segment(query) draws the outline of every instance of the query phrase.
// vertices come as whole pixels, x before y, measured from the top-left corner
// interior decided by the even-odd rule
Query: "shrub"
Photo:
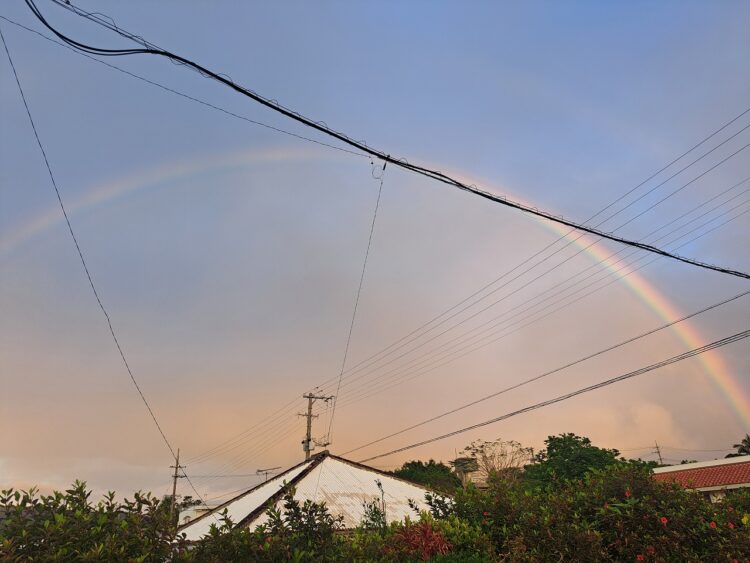
[[[28,491],[5,490],[0,493],[0,509],[6,516],[0,523],[0,557],[7,560],[26,561],[74,560],[141,561],[161,561],[169,559],[180,544],[174,543],[175,530],[168,504],[148,494],[136,493],[133,500],[116,501],[114,493],[108,493],[102,501],[92,505],[85,483],[76,481],[70,489],[41,497],[34,488]]]

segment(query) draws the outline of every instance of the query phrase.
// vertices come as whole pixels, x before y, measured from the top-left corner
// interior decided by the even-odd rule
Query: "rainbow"
[[[624,268],[622,262],[610,252],[596,244],[591,244],[592,239],[588,234],[573,241],[574,245],[597,262],[602,263],[607,270],[619,276],[627,288],[665,323],[684,316],[657,287],[652,284],[641,274],[636,271],[627,272],[628,268]],[[698,359],[704,371],[711,379],[746,429],[750,429],[750,398],[745,391],[739,378],[733,375],[718,351],[713,350],[697,355]],[[684,321],[671,327],[672,332],[689,350],[703,346],[709,342],[702,337],[698,328],[688,321]],[[525,205],[533,206],[505,190],[494,187],[489,182],[470,179],[464,174],[451,175],[470,185],[477,184],[496,193],[501,193]],[[569,227],[544,219],[534,218],[539,223],[560,237],[571,231]]]
[[[68,203],[67,207],[69,215],[112,202],[131,194],[175,180],[211,171],[245,167],[252,164],[297,161],[319,159],[332,154],[318,150],[279,148],[270,148],[259,150],[242,150],[200,158],[167,163],[140,173],[98,186],[79,199]],[[604,249],[590,244],[588,236],[577,239],[574,244],[594,260],[601,263],[611,272],[617,274],[634,295],[666,323],[683,315],[667,297],[638,272],[630,272],[626,277],[621,273],[622,265],[616,266],[617,260]],[[750,429],[750,399],[743,389],[740,380],[734,376],[718,352],[710,351],[698,356],[703,369],[709,376],[746,428]],[[10,253],[26,241],[61,223],[63,219],[59,209],[55,206],[18,226],[0,241],[0,256]],[[700,347],[706,343],[697,328],[689,322],[685,321],[672,327],[673,334],[689,349]],[[536,217],[536,221],[560,236],[566,234],[570,228]],[[465,174],[456,174],[468,184],[475,183]],[[507,190],[492,188],[495,192],[510,195]],[[475,182],[489,188],[490,182]],[[517,202],[521,200],[511,195]]]
[[[252,164],[263,163],[279,163],[295,161],[318,160],[332,153],[316,150],[280,148],[268,148],[259,150],[240,150],[206,157],[194,158],[167,163],[90,189],[87,194],[78,199],[65,202],[69,214],[84,211],[105,203],[109,204],[125,196],[172,181],[215,170],[224,171],[235,168],[242,168]],[[11,252],[25,241],[44,232],[63,221],[59,206],[55,206],[14,228],[0,240],[0,256]]]
[[[750,428],[750,399],[743,389],[739,379],[734,376],[718,352],[713,350],[697,355],[698,359],[704,370],[711,378],[720,392],[735,412],[745,428]],[[685,316],[659,290],[635,270],[622,279],[630,290],[663,321],[667,322]],[[698,348],[708,343],[693,324],[688,321],[684,321],[673,326],[672,331],[685,345],[688,349]],[[594,245],[590,247],[584,242],[588,236],[577,240],[574,244],[583,250],[596,260],[604,264],[605,269],[618,274],[623,267],[622,263],[617,264],[617,259],[611,257],[611,253]],[[554,224],[553,229],[561,234],[567,233],[569,229]]]

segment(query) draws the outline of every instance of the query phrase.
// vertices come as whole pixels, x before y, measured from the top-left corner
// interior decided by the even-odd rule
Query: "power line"
[[[506,285],[496,288],[449,317],[444,319],[428,330],[422,331],[452,311],[460,307],[555,245],[573,233],[574,229],[558,238],[525,260],[448,309],[432,318],[393,343],[348,369],[346,373],[352,374],[367,368],[382,360],[381,356],[386,352],[395,347],[388,355],[436,328],[457,315],[485,299]],[[663,172],[738,120],[749,112],[748,108],[727,122],[667,164],[634,187],[604,207],[584,222],[589,222]],[[749,124],[724,141],[688,164],[643,194],[647,195],[713,152],[729,140],[748,128]],[[639,201],[639,197],[594,226],[599,226]],[[543,261],[563,250],[572,243],[581,238],[580,236],[564,245]],[[696,177],[688,183],[678,188],[678,192],[700,177]],[[747,181],[747,179],[726,190],[728,191]],[[320,385],[325,385],[336,379],[332,378]],[[368,366],[360,367],[369,362]],[[705,175],[710,169],[700,175]]]
[[[521,329],[536,323],[545,318],[563,309],[568,307],[616,282],[617,277],[603,285],[579,297],[572,301],[562,305],[543,315],[539,316],[509,332],[504,333],[493,339],[451,358],[442,358],[439,364],[430,366],[424,366],[418,371],[408,377],[380,388],[368,391],[363,395],[352,399],[341,406],[346,406],[387,390],[408,380],[414,379],[472,353]],[[745,214],[750,212],[748,209],[680,245],[678,249],[687,245]],[[658,260],[658,256],[620,276],[623,278],[628,276]],[[602,280],[597,280],[576,291],[573,295]],[[619,273],[629,267],[626,265],[613,272],[615,274]],[[571,296],[567,296],[552,305],[554,305]],[[683,237],[691,233],[686,233]]]
[[[749,211],[745,211],[740,213],[718,225],[681,244],[678,248],[686,245],[691,243],[700,238],[709,234],[715,230],[728,223],[734,220],[740,216],[745,214]],[[580,297],[579,297],[572,302],[558,307],[544,316],[550,315],[563,308],[567,307],[576,302],[582,299],[595,292],[597,292],[611,284],[619,280],[615,278],[603,285]],[[731,189],[737,186],[743,184],[741,183],[736,184],[730,188],[711,198],[702,204],[682,215],[683,216],[688,215],[711,201],[717,197],[724,194]],[[351,403],[359,401],[380,392],[385,389],[376,390],[362,397],[353,399],[352,401],[347,401],[341,406],[349,406]],[[655,257],[646,263],[624,274],[623,273],[623,277],[630,275],[630,274],[647,266],[658,260],[659,257]],[[520,328],[541,320],[541,317],[528,322]],[[680,236],[679,238],[684,238],[682,237],[687,236],[697,229],[693,229],[693,230]],[[612,273],[607,273],[607,276],[617,274],[619,270]],[[448,360],[448,362],[444,362],[439,365],[443,365],[453,360]],[[431,370],[436,368],[440,366],[435,366],[429,369]],[[418,373],[414,376],[410,377],[410,379],[421,374]],[[703,227],[706,224],[698,226],[698,229]],[[670,222],[672,223],[680,218],[679,216],[678,218]],[[483,346],[488,344],[492,342],[487,343],[482,345]],[[593,265],[588,268],[592,268],[595,266]],[[394,387],[391,385],[386,388]],[[619,250],[615,255],[620,252]],[[620,269],[626,269],[624,267]]]
[[[124,53],[123,52],[123,54],[124,54]],[[105,64],[106,64],[106,63],[105,62]]]
[[[466,344],[470,340],[474,339],[484,333],[497,327],[502,323],[497,323],[482,330],[477,334],[474,335],[463,341],[461,339],[477,331],[483,327],[488,325],[495,320],[503,317],[513,310],[517,309],[525,304],[533,301],[545,293],[558,287],[563,286],[571,280],[583,273],[596,267],[595,264],[588,267],[564,281],[559,283],[543,292],[535,298],[531,298],[520,304],[513,307],[497,317],[477,326],[454,338],[438,346],[416,358],[409,361],[405,364],[377,377],[376,380],[385,378],[389,374],[394,374],[394,377],[398,375],[399,371],[405,369],[412,369],[417,366],[409,366],[410,363],[419,362],[420,358],[428,357],[426,361],[430,361],[429,356],[435,352],[439,352],[441,348],[448,346],[448,355],[455,353],[449,349],[452,347],[454,348],[458,345],[459,346]],[[571,286],[547,297],[540,302],[508,318],[505,322],[509,321],[520,314],[530,310],[553,297],[562,294],[578,284],[584,281],[588,278],[597,275],[598,272],[594,272]],[[726,204],[735,199],[744,193],[743,192],[714,207],[707,212],[699,216],[694,218],[680,226],[674,229],[666,235],[659,238],[660,241],[668,235],[681,229],[698,219]],[[549,270],[533,280],[502,298],[491,305],[486,307],[478,312],[480,313],[488,309],[521,289],[523,289],[538,279],[542,275],[544,275],[552,270]],[[712,222],[719,218],[721,216],[718,216],[700,225],[696,228],[682,235],[669,243],[671,244],[695,231]],[[679,217],[671,221],[667,225],[671,224],[683,217],[691,214],[718,196],[714,196],[714,197],[689,211],[683,214]],[[630,255],[638,252],[632,249],[629,254],[624,256],[610,266],[615,266],[617,263],[622,261]],[[438,337],[434,337],[429,340],[411,349],[410,353]],[[613,257],[623,252],[623,248],[607,257],[604,261],[608,260]],[[464,320],[443,332],[438,335],[439,336],[460,325],[468,319],[464,319]],[[722,194],[740,185],[750,179],[748,178],[726,190]],[[573,295],[592,285],[601,280],[596,280],[593,282],[575,292]],[[750,200],[746,200],[729,210],[730,211],[746,204]],[[666,225],[651,232],[648,236],[654,234],[663,229]],[[474,313],[469,319],[477,315],[479,313]],[[589,247],[586,247],[577,253],[578,254]],[[559,302],[566,298],[571,297],[569,294],[568,296],[558,301]],[[609,273],[605,272],[606,276],[605,277],[609,275]],[[566,261],[571,259],[573,257],[569,257]],[[394,360],[387,362],[386,365]],[[729,212],[725,212],[721,215],[728,213]],[[458,344],[450,344],[454,342]],[[407,354],[402,354],[401,357]],[[487,338],[486,336],[481,339]],[[592,243],[590,246],[596,243]],[[362,375],[368,375],[366,373]],[[557,267],[556,265],[553,269]]]
[[[527,288],[532,284],[595,245],[598,241],[593,242],[578,251],[561,262],[543,272],[524,285],[513,290],[491,304],[486,306],[434,336],[416,345],[405,352],[383,363],[381,363],[384,359],[410,343],[414,342],[465,311],[478,304],[485,299],[524,275],[562,251],[569,246],[584,236],[580,235],[570,241],[562,247],[537,262],[514,277],[450,315],[444,318],[439,322],[428,329],[411,338],[408,337],[413,335],[439,318],[467,301],[471,297],[466,299],[457,305],[439,315],[412,332],[408,335],[395,343],[400,345],[396,346],[392,345],[369,358],[378,358],[366,365],[364,365],[369,359],[357,364],[356,369],[350,370],[347,378],[347,382],[344,386],[350,385],[353,381],[360,379],[390,364],[433,341],[445,334],[500,303],[516,293]],[[735,184],[689,211],[682,214],[669,222],[646,235],[646,239],[654,234],[706,205],[715,199],[747,182],[750,178],[746,178]],[[718,164],[711,167],[670,193],[668,197],[675,194],[705,175],[707,173],[716,168]],[[530,258],[504,274],[472,295],[476,295],[514,271],[529,261]],[[697,162],[718,147],[715,147],[700,157],[681,169],[680,173]],[[565,237],[565,235],[532,256],[533,258],[537,256]],[[723,203],[712,208],[709,212],[714,210],[743,194],[738,194]],[[705,215],[705,213],[680,226],[677,230],[686,226],[690,223]],[[609,258],[618,254],[622,253],[624,248],[607,257]],[[352,378],[353,375],[364,370],[368,370],[363,373]],[[390,352],[385,355],[381,354],[389,348],[391,348]],[[481,327],[477,327],[464,334],[468,334],[476,330]],[[593,268],[595,264],[584,270],[584,272]],[[372,369],[378,363],[382,364],[378,368]],[[666,237],[662,237],[653,242],[657,242]],[[632,250],[629,256],[638,251]],[[438,347],[439,348],[451,342],[450,341]],[[615,215],[610,215],[605,221]],[[421,357],[428,355],[429,353],[421,355]],[[743,130],[749,128],[748,124]],[[677,174],[673,174],[670,178],[672,178]],[[733,134],[733,137],[739,133]]]
[[[333,397],[333,403],[329,423],[326,442],[331,443],[331,437],[338,398],[338,394],[343,376],[348,355],[362,289],[375,226],[376,220],[381,199],[385,169],[388,163],[384,163],[379,178],[379,185],[377,197],[369,233],[368,240],[361,273],[356,295],[352,316],[347,337],[345,349],[338,380],[336,391]]]
[[[441,440],[501,421],[569,399],[579,395],[617,383],[700,354],[741,340],[750,336],[750,329],[724,338],[650,365],[572,392],[507,413],[501,416],[406,446],[381,454],[370,457],[360,461],[362,463],[385,457]]]
[[[14,76],[19,92],[35,138],[41,153],[69,232],[76,248],[81,263],[98,305],[105,317],[110,334],[131,380],[147,410],[152,420],[169,451],[177,466],[179,466],[179,460],[156,417],[154,412],[133,374],[113,327],[110,316],[101,299],[95,285],[78,240],[73,229],[47,156],[46,151],[41,141],[15,66],[7,45],[5,38],[0,28],[0,36]],[[196,494],[201,498],[196,490],[183,470],[183,475],[190,484]]]
[[[369,155],[343,148],[279,128],[241,115],[202,99],[190,95],[122,68],[106,62],[51,38],[46,35],[17,22],[0,14],[0,18],[11,24],[34,34],[54,44],[65,48],[78,55],[98,63],[131,77],[193,102],[223,113],[231,117],[301,140],[360,157],[370,158]]]
[[[742,184],[747,182],[750,178],[747,178],[743,180],[724,190],[705,201],[694,208],[684,213],[662,226],[653,231],[650,235],[655,233],[683,218],[693,213],[704,206],[718,198],[735,189]],[[570,306],[571,304],[581,300],[589,295],[599,291],[605,287],[617,281],[617,279],[614,279],[606,284],[578,298],[573,302],[556,308],[549,313],[543,316],[548,316],[554,313],[564,307]],[[738,194],[718,205],[712,208],[707,212],[687,222],[673,230],[672,232],[679,229],[683,228],[691,222],[713,211],[723,205],[725,205],[729,202],[743,194],[746,192],[741,192],[743,193]],[[348,406],[353,403],[359,401],[375,394],[381,392],[386,389],[393,387],[395,385],[389,385],[382,389],[369,392],[362,396],[345,402],[343,406]],[[447,360],[449,361],[444,361],[438,365],[430,367],[427,371],[431,371],[453,360]],[[710,229],[712,230],[692,239],[684,244],[687,244],[708,233],[716,229]],[[520,329],[524,327],[541,319],[541,317],[539,317],[528,323],[518,328]],[[658,257],[655,257],[649,262],[636,269],[640,269],[646,266],[654,261],[658,259]],[[422,375],[427,372],[423,371],[421,372],[409,377],[408,379],[412,379],[417,376]],[[593,268],[597,265],[591,265],[580,273],[582,273]],[[623,251],[618,251],[611,255],[608,259],[613,256],[622,252]],[[738,216],[736,216],[731,219],[722,224],[725,224],[733,220]],[[685,234],[680,237],[681,238],[688,235],[696,229]],[[454,360],[467,354],[463,354],[455,358],[453,358]],[[591,282],[589,285],[581,289],[587,289],[585,288],[594,284]],[[492,342],[488,342],[480,346],[484,346]],[[698,229],[702,227],[706,224],[698,226]],[[606,277],[610,275],[610,273],[606,273]],[[549,289],[542,292],[544,293],[549,291]],[[560,284],[557,286],[553,286],[552,289],[559,286]],[[716,218],[708,222],[709,223],[715,220]],[[631,251],[631,254],[635,252],[637,251]],[[587,277],[590,277],[595,274],[592,274]],[[580,292],[582,290],[578,290],[576,293]],[[629,275],[629,273],[626,273],[625,276]],[[561,290],[558,294],[563,293]],[[549,300],[548,296],[545,300]],[[469,352],[474,351],[470,350]],[[573,279],[574,277],[569,279]]]
[[[346,455],[404,433],[481,403],[549,376],[626,345],[656,333],[699,315],[727,304],[750,294],[750,290],[748,290],[684,316],[625,340],[585,356],[561,366],[520,382],[447,411],[398,431],[382,437],[341,454]]]
[[[117,30],[119,34],[122,30],[117,29]],[[101,18],[98,22],[98,23],[102,23]],[[133,39],[135,37],[131,36],[129,38]],[[112,52],[108,54],[116,54]],[[119,53],[122,54],[127,54],[125,53]],[[91,14],[87,14],[90,16],[91,16]],[[130,54],[129,52],[128,54]]]
[[[91,54],[105,56],[124,56],[138,54],[162,56],[176,63],[187,66],[280,114],[336,139],[362,152],[398,167],[474,194],[493,202],[585,232],[625,245],[640,249],[705,269],[750,280],[750,274],[706,263],[669,252],[657,247],[611,234],[503,197],[467,184],[439,171],[412,164],[402,158],[392,157],[384,151],[371,148],[361,141],[356,141],[344,134],[334,130],[323,123],[317,122],[283,106],[276,101],[266,98],[191,60],[166,50],[162,49],[138,36],[128,32],[97,15],[81,10],[66,0],[52,0],[56,4],[143,46],[141,49],[106,49],[94,47],[69,38],[50,25],[38,9],[32,0],[26,0],[27,5],[42,24],[68,45]]]
[[[40,150],[61,210],[87,278],[98,305],[105,317],[109,331],[130,378],[164,442],[175,460],[176,454],[160,425],[149,403],[135,378],[114,330],[109,314],[103,304],[95,285],[77,238],[74,232],[53,173],[45,150],[40,138],[18,75],[3,34],[0,29],[0,36],[8,59],[35,138]]]
[[[263,421],[250,427],[234,437],[227,440],[187,460],[193,463],[199,463],[215,455],[220,452],[225,453],[237,448],[241,445],[243,436],[248,436],[261,431],[278,419],[285,418],[290,409],[288,409],[300,400],[296,397],[263,419]],[[291,410],[296,412],[296,409]]]

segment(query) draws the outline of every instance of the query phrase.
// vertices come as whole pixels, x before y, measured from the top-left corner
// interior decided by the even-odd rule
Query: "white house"
[[[424,495],[430,490],[376,469],[338,457],[324,451],[261,484],[202,514],[179,528],[191,542],[198,540],[207,534],[212,524],[219,522],[219,513],[225,510],[235,525],[253,528],[267,521],[266,512],[272,505],[282,509],[284,492],[293,486],[295,490],[295,499],[301,502],[309,499],[316,502],[324,502],[332,515],[336,517],[341,516],[344,529],[351,529],[360,524],[364,515],[364,503],[373,501],[384,502],[386,519],[390,522],[403,520],[406,516],[415,517],[416,513],[410,504],[421,510],[428,510]]]

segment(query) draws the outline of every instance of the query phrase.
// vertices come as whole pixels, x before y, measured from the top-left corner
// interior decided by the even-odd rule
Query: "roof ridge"
[[[670,473],[695,469],[700,469],[725,466],[737,464],[750,463],[750,456],[746,455],[727,458],[723,458],[712,460],[695,462],[657,468],[653,469],[653,474],[659,474]]]
[[[266,511],[270,506],[275,504],[289,489],[293,487],[309,474],[312,470],[318,466],[330,455],[327,449],[313,456],[303,462],[310,464],[305,469],[301,471],[287,483],[286,482],[275,492],[270,496],[256,508],[235,524],[235,528],[251,522],[256,519],[258,515]],[[302,464],[297,464],[294,468],[298,467]],[[284,473],[288,473],[291,469]]]
[[[265,486],[270,484],[278,479],[282,478],[287,474],[298,468],[304,464],[312,464],[315,460],[311,458],[294,465],[280,474],[276,475],[272,478],[256,485],[245,491],[229,499],[212,509],[182,525],[178,526],[178,531],[190,526],[199,521],[222,510],[232,503],[252,493]],[[285,488],[283,485],[281,489]],[[306,471],[300,472],[305,473]]]

